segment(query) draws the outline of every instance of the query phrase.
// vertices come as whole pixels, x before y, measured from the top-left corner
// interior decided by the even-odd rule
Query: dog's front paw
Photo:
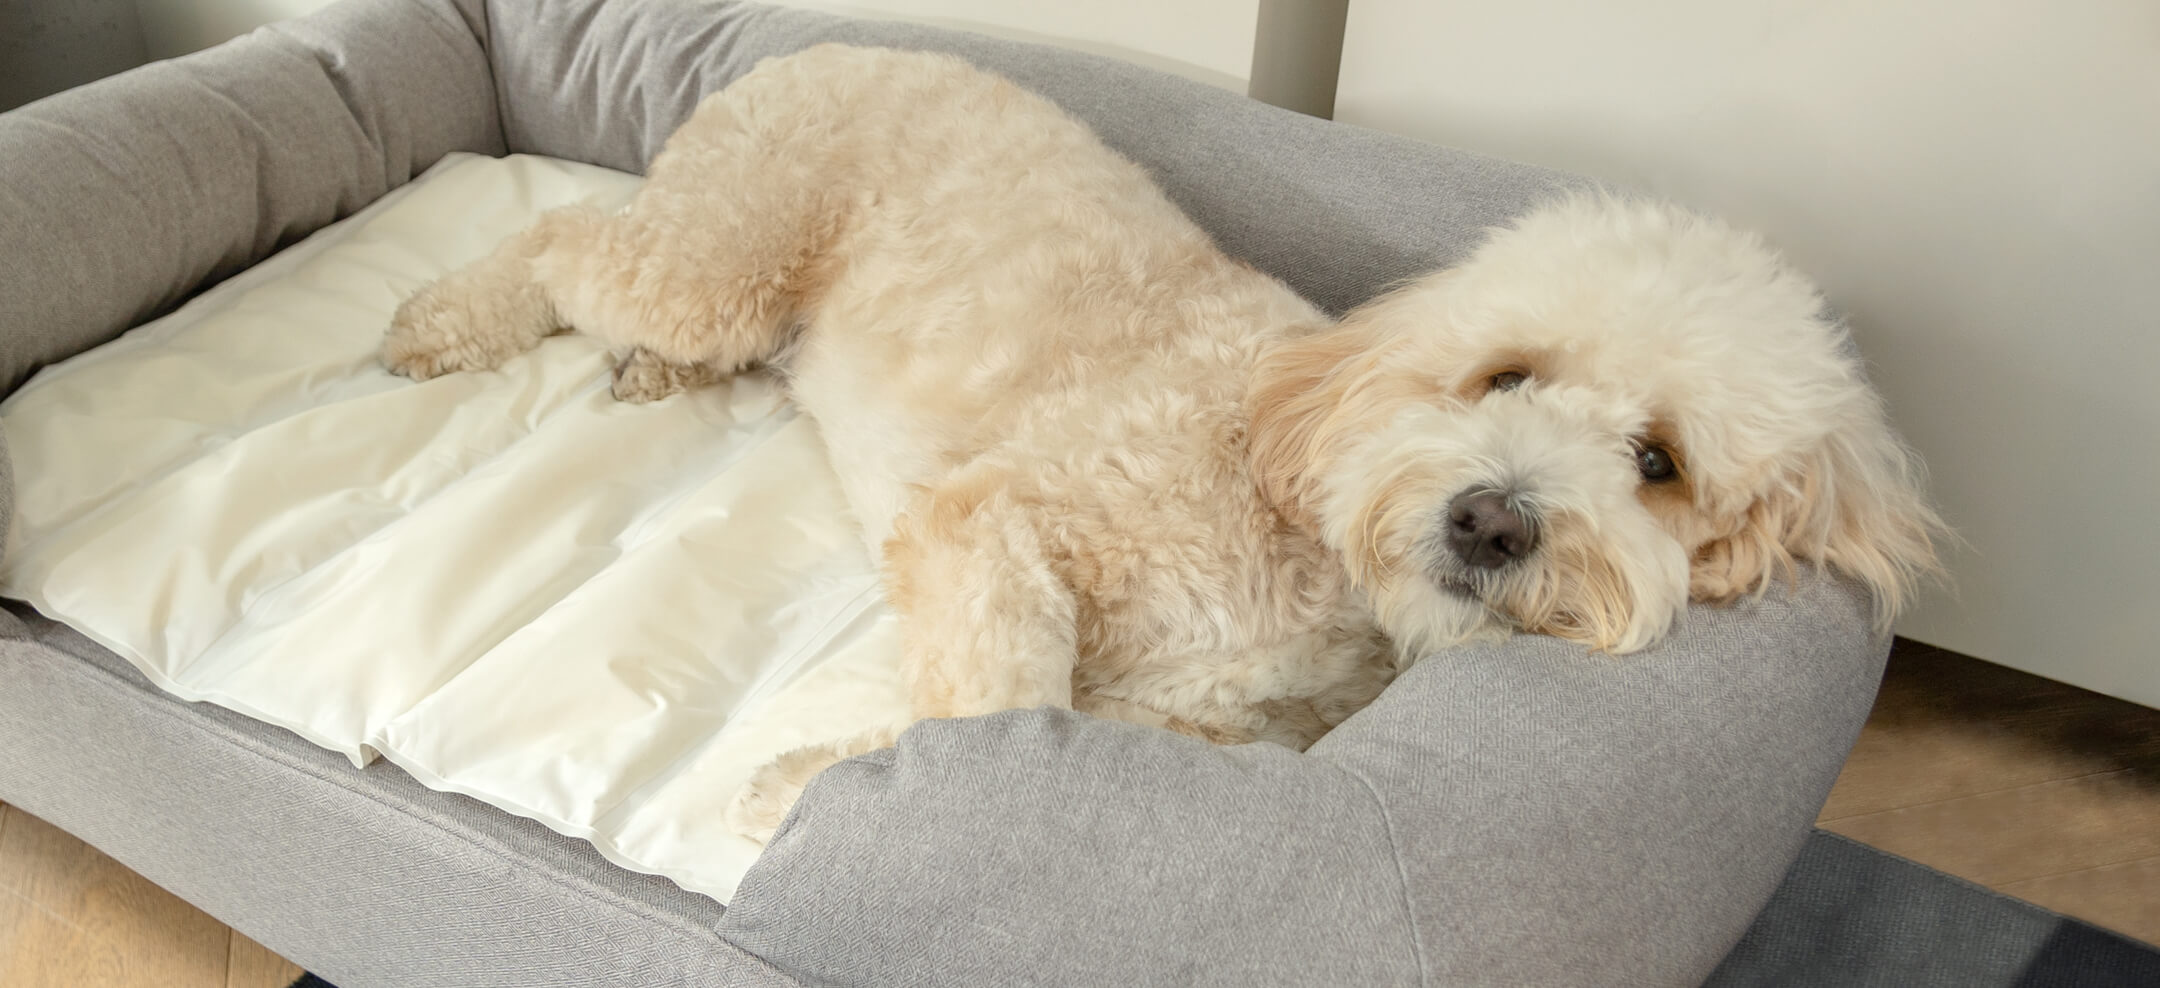
[[[815,745],[788,752],[758,769],[736,794],[726,812],[726,822],[731,830],[762,845],[767,842],[785,819],[811,778],[841,758],[831,745]]]

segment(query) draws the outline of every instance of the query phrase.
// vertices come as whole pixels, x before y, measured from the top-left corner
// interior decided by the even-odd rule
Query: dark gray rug
[[[2153,988],[2160,985],[2160,948],[2060,915],[1818,829],[1762,914],[1708,983],[1717,986],[1895,986],[1899,988]]]

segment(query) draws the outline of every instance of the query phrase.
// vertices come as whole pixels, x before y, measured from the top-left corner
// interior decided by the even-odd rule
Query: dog
[[[903,670],[916,720],[1053,704],[1227,744],[1266,740],[1302,749],[1376,696],[1410,661],[1478,635],[1552,634],[1616,656],[1652,645],[1693,601],[1730,602],[1814,562],[1866,584],[1885,627],[1935,565],[1940,522],[1923,495],[1921,475],[1815,287],[1755,237],[1664,203],[1597,193],[1564,196],[1495,231],[1469,258],[1332,319],[1273,278],[1224,253],[1131,163],[1049,102],[952,56],[825,44],[767,62],[701,103],[652,163],[648,179],[622,213],[564,207],[401,304],[383,345],[387,367],[412,379],[495,366],[569,328],[615,348],[614,396],[651,402],[760,364],[774,367],[821,430],[902,626]],[[759,771],[728,810],[732,827],[763,841],[818,769],[894,740],[882,729],[790,753]]]

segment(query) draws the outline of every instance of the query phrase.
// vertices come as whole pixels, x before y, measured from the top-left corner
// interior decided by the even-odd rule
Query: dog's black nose
[[[1504,496],[1493,491],[1466,491],[1450,501],[1447,513],[1447,544],[1463,562],[1477,568],[1494,569],[1527,555],[1535,549],[1538,541],[1537,531],[1520,513],[1509,507]]]

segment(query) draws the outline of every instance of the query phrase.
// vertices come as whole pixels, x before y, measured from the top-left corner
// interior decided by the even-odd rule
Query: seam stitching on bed
[[[1395,866],[1406,920],[1409,927],[1412,953],[1417,965],[1420,985],[1431,983],[1419,922],[1410,894],[1410,884],[1395,835],[1390,811],[1374,785],[1361,773],[1343,766],[1342,771],[1357,781],[1372,798],[1379,812],[1391,858]]]

